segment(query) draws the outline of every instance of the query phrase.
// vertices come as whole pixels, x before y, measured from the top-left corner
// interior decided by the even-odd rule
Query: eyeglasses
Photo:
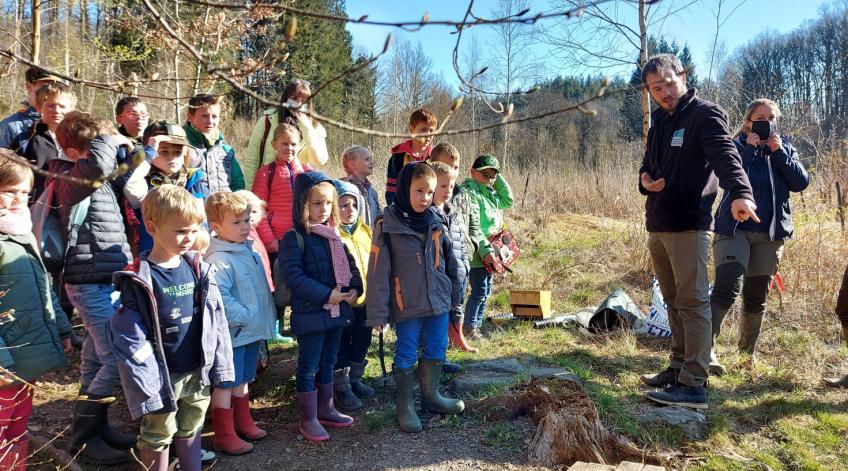
[[[5,200],[12,202],[14,201],[23,202],[27,201],[29,199],[30,191],[0,191],[0,197]]]
[[[487,179],[492,179],[496,178],[498,173],[496,170],[490,169],[483,169],[478,171]]]

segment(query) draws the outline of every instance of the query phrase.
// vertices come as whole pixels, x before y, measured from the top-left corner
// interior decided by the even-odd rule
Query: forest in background
[[[468,34],[457,50],[457,69],[469,86],[454,87],[435,72],[426,47],[416,40],[414,32],[403,32],[377,60],[356,49],[344,23],[278,9],[233,9],[198,0],[148,1],[176,31],[170,36],[141,0],[42,0],[34,2],[40,18],[40,53],[33,59],[33,0],[4,0],[0,14],[2,69],[0,80],[0,113],[9,114],[24,96],[22,74],[27,65],[14,57],[27,59],[85,82],[74,85],[81,109],[111,118],[115,102],[123,95],[134,94],[146,99],[153,118],[184,120],[186,98],[201,91],[226,96],[224,128],[236,147],[245,146],[252,124],[265,105],[256,96],[275,101],[292,76],[310,81],[315,95],[317,113],[358,128],[403,134],[410,111],[425,105],[444,118],[458,97],[464,103],[451,117],[449,128],[475,129],[499,124],[506,115],[492,110],[513,105],[512,120],[551,112],[593,96],[603,89],[608,95],[583,109],[446,138],[467,155],[492,153],[523,170],[553,170],[567,166],[597,168],[609,165],[632,166],[640,159],[642,124],[638,70],[640,52],[633,38],[620,38],[592,12],[633,11],[638,0],[589,4],[563,0],[551,0],[544,8],[557,10],[587,5],[581,18],[561,18],[541,29],[538,22],[508,22],[474,27],[495,29],[495,39],[485,43]],[[783,111],[780,130],[791,135],[804,160],[815,168],[834,168],[829,178],[842,179],[848,106],[848,2],[837,1],[822,9],[818,18],[789,33],[766,32],[730,53],[721,49],[719,19],[709,72],[695,69],[692,56],[708,54],[664,39],[657,18],[668,19],[687,4],[665,0],[645,6],[654,9],[653,20],[646,13],[647,53],[675,52],[689,70],[690,84],[726,108],[735,128],[748,101],[763,96],[777,100]],[[371,145],[379,156],[401,138],[375,136],[328,126],[330,151],[336,154],[353,142]],[[626,45],[615,52],[634,67],[632,76],[605,78],[598,58],[613,54],[603,49],[615,40]],[[535,44],[559,46],[564,69],[598,71],[579,75],[547,70],[532,59]],[[260,2],[286,5],[318,14],[345,15],[344,0],[297,0]],[[542,7],[522,0],[497,0],[489,17],[500,17]],[[607,41],[578,44],[577,28],[591,28]],[[202,63],[178,43],[177,36],[205,57]],[[244,87],[242,91],[214,73],[221,70]]]

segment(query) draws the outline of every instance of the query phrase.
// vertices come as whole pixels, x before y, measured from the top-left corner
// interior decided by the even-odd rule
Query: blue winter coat
[[[35,109],[26,102],[24,102],[25,108],[20,109],[11,115],[0,121],[0,147],[4,148],[8,148],[16,152],[22,153],[26,148],[29,140],[28,136],[22,136],[23,132],[32,127],[32,125],[40,119],[40,115]]]
[[[163,413],[177,411],[177,405],[164,352],[147,254],[142,253],[138,273],[126,271],[114,273],[115,286],[121,293],[122,306],[110,320],[110,342],[117,360],[122,385],[133,420],[153,412]],[[203,320],[202,333],[203,356],[200,369],[201,381],[204,386],[235,380],[230,338],[224,307],[215,277],[215,268],[201,260],[200,254],[189,252],[182,257],[195,269],[199,281]]]
[[[809,177],[794,148],[786,138],[782,138],[782,148],[773,154],[767,146],[757,147],[747,145],[744,136],[734,137],[734,142],[741,156],[744,170],[748,172],[752,161],[756,158],[766,158],[769,164],[770,188],[773,200],[773,216],[769,228],[770,240],[781,240],[791,238],[794,230],[791,214],[790,200],[790,192],[800,192],[806,189],[809,183]],[[730,209],[732,201],[725,191],[715,216],[715,233],[732,236],[735,232],[738,222],[734,220]]]
[[[295,335],[300,335],[345,327],[352,323],[352,310],[349,304],[345,302],[340,303],[340,316],[333,318],[328,310],[323,308],[336,284],[329,243],[325,238],[313,233],[307,234],[306,229],[301,222],[303,199],[311,187],[321,182],[333,182],[321,172],[305,172],[297,176],[294,185],[294,196],[293,215],[294,227],[285,234],[278,253],[278,260],[283,273],[286,285],[292,294],[291,302],[292,310],[292,330]],[[345,251],[352,276],[349,288],[362,294],[362,280],[353,257],[345,246]],[[303,251],[299,247],[296,236],[293,231],[299,232],[303,240]]]

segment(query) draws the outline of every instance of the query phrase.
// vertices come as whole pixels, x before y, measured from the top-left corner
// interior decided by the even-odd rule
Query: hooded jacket
[[[189,123],[183,126],[187,137],[196,154],[195,158],[190,158],[189,166],[200,168],[207,175],[210,193],[221,191],[236,191],[245,189],[245,180],[234,150],[224,139],[223,134],[219,131],[217,137],[214,142],[210,142],[207,137]]]
[[[467,207],[469,211],[473,213],[471,220],[476,218],[479,222],[480,232],[470,231],[469,237],[479,237],[471,242],[476,247],[476,251],[472,254],[470,265],[473,269],[483,267],[482,259],[494,252],[488,239],[493,235],[502,230],[504,225],[503,210],[511,208],[513,204],[513,194],[511,188],[499,172],[491,188],[472,179],[468,179],[462,183],[459,195],[455,198],[459,200],[468,199],[460,205],[461,209]]]
[[[58,305],[40,256],[35,249],[35,239],[32,233],[25,235],[12,235],[0,233],[0,305],[0,366],[26,381],[31,382],[49,370],[66,366],[66,358],[59,339],[70,335],[71,327],[64,313]]]
[[[336,284],[329,242],[325,238],[313,233],[308,233],[302,222],[303,201],[311,187],[322,182],[333,182],[321,172],[307,172],[296,176],[294,187],[293,228],[285,234],[278,255],[278,259],[287,287],[291,292],[292,330],[295,335],[300,335],[350,326],[352,319],[352,308],[347,302],[340,303],[340,317],[331,317],[330,312],[323,308]],[[362,280],[353,257],[345,246],[345,250],[352,275],[349,288],[362,292]],[[303,250],[299,245],[294,231],[300,233],[303,243]]]
[[[719,183],[725,191],[730,201],[740,198],[753,199],[750,183],[742,167],[738,152],[731,138],[726,112],[716,104],[698,98],[695,89],[690,89],[679,101],[677,109],[671,114],[658,107],[652,114],[652,125],[649,131],[645,153],[639,174],[647,172],[654,180],[665,178],[665,186],[660,192],[650,192],[643,187],[640,178],[638,186],[641,193],[646,196],[646,227],[649,232],[680,232],[694,230],[713,231],[712,206],[715,200]]]
[[[367,276],[367,326],[383,325],[390,322],[397,324],[411,319],[435,316],[446,313],[461,303],[461,285],[458,273],[458,264],[454,256],[451,239],[443,222],[438,221],[430,225],[425,234],[415,232],[404,223],[399,209],[393,205],[384,210],[382,222],[376,225]]]
[[[277,252],[277,243],[292,226],[293,189],[295,177],[299,174],[312,169],[303,165],[296,158],[289,162],[275,162],[261,167],[257,172],[253,184],[252,191],[257,197],[266,202],[266,214],[257,227],[257,231],[263,244],[269,252]]]
[[[781,240],[791,238],[794,231],[790,203],[790,192],[800,192],[806,189],[809,183],[809,177],[803,165],[798,158],[796,151],[787,138],[782,138],[782,147],[772,154],[768,146],[756,147],[747,144],[744,136],[739,136],[733,140],[741,156],[743,168],[747,174],[754,159],[765,159],[769,170],[769,193],[772,199],[772,217],[768,224],[770,240]],[[730,210],[731,200],[725,190],[715,216],[715,233],[733,236],[739,223],[733,218]]]
[[[360,307],[364,305],[366,301],[366,293],[367,287],[366,278],[369,257],[372,241],[372,234],[371,230],[365,223],[361,212],[359,212],[355,223],[351,232],[349,233],[343,228],[339,229],[342,241],[353,256],[358,270],[363,283],[363,288],[361,296],[357,299],[353,307]],[[357,200],[357,208],[364,204],[362,196],[356,186],[350,183],[340,180],[335,181],[336,188],[339,198],[347,195],[354,196]]]
[[[147,260],[147,252],[141,255],[138,273],[126,271],[114,274],[115,285],[121,293],[122,306],[110,320],[110,342],[117,361],[122,386],[132,419],[137,419],[149,413],[164,413],[177,411],[177,401],[171,383],[164,350],[149,264]],[[224,306],[216,281],[215,268],[202,261],[199,253],[189,252],[182,257],[193,267],[199,280],[201,311],[203,317],[202,336],[201,382],[204,386],[233,381],[235,377],[230,338]]]
[[[106,284],[111,282],[114,273],[125,269],[133,261],[126,235],[122,207],[122,188],[115,182],[106,181],[97,188],[65,179],[55,179],[55,203],[60,204],[59,213],[63,226],[67,228],[72,207],[90,196],[90,205],[77,234],[76,242],[69,245],[65,262],[63,281],[69,284]],[[101,181],[111,176],[118,168],[118,144],[113,136],[101,135],[91,140],[87,157],[74,162],[69,174],[75,178]],[[52,168],[63,162],[58,160]]]
[[[205,261],[216,267],[216,280],[224,305],[233,348],[263,340],[274,339],[276,311],[273,298],[267,284],[264,265],[260,256],[252,247],[253,241],[249,240],[239,244],[224,241],[213,236],[210,240],[210,245],[204,257]]]
[[[413,162],[418,162],[426,160],[432,151],[432,147],[428,145],[417,154],[413,152],[412,143],[412,139],[400,143],[391,149],[391,155],[388,162],[385,198],[387,207],[392,205],[397,187],[397,182],[398,176],[402,168],[407,164]]]

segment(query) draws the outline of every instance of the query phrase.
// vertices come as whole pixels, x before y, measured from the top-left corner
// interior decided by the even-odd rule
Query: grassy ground
[[[606,426],[629,436],[645,446],[665,451],[684,451],[679,464],[694,469],[786,469],[848,470],[848,394],[820,387],[820,377],[833,366],[844,371],[848,350],[837,347],[835,320],[828,312],[808,312],[809,307],[833,305],[831,299],[808,299],[816,285],[837,284],[842,270],[829,273],[814,272],[803,280],[792,279],[792,269],[786,277],[789,288],[781,303],[776,295],[766,322],[758,355],[751,369],[750,359],[735,353],[736,322],[733,315],[719,340],[718,352],[730,373],[710,381],[709,437],[702,443],[687,443],[675,430],[641,425],[637,419],[639,405],[644,403],[644,389],[638,381],[638,374],[663,368],[669,346],[665,341],[642,338],[630,333],[590,338],[573,327],[538,330],[519,324],[495,329],[481,345],[481,354],[452,353],[453,358],[462,361],[481,358],[530,357],[567,367],[584,379]],[[645,236],[637,224],[587,216],[562,215],[555,217],[541,230],[531,216],[511,222],[520,239],[531,240],[515,273],[498,283],[491,311],[507,310],[507,287],[552,289],[557,312],[567,312],[599,302],[616,287],[623,287],[644,310],[650,301],[650,278],[642,243]],[[807,229],[806,243],[790,243],[784,265],[803,262],[802,251],[840,241],[826,225],[802,219],[800,231]],[[819,264],[827,265],[825,257],[819,257]]]
[[[676,453],[675,468],[706,470],[848,470],[848,391],[836,391],[820,387],[821,376],[848,372],[848,349],[838,345],[838,326],[831,311],[848,250],[825,193],[810,189],[804,197],[794,199],[797,234],[788,244],[780,270],[788,288],[782,296],[772,293],[756,362],[735,352],[736,312],[731,311],[716,350],[730,373],[710,380],[709,436],[701,443],[689,443],[674,429],[641,425],[638,410],[646,403],[637,375],[665,367],[669,342],[624,332],[608,336],[590,337],[573,326],[535,330],[522,322],[491,327],[475,355],[450,350],[451,360],[466,362],[489,358],[520,358],[563,366],[582,378],[607,428],[626,435],[647,449]],[[561,314],[601,302],[613,289],[623,287],[645,312],[650,301],[650,261],[646,250],[640,196],[633,194],[635,184],[626,172],[600,172],[593,178],[557,174],[534,176],[529,197],[523,193],[523,175],[511,175],[517,202],[507,221],[521,243],[523,254],[513,273],[498,279],[488,312],[508,312],[508,288],[552,290],[555,310]],[[348,469],[537,469],[527,466],[525,452],[534,427],[527,420],[487,425],[468,415],[460,420],[432,418],[421,435],[398,434],[390,397],[379,398],[356,416],[360,425],[334,434],[330,444],[317,446],[296,440],[296,411],[293,373],[297,349],[290,345],[274,347],[271,368],[255,384],[256,417],[272,436],[246,458],[223,458],[219,465],[236,469],[313,469],[324,466],[328,457],[342,452]],[[46,437],[58,434],[68,425],[76,386],[76,356],[69,370],[48,375],[40,385],[32,428]],[[372,383],[381,375],[373,347],[366,376]],[[132,427],[121,401],[114,408],[126,427]],[[386,351],[391,354],[393,337],[389,333]]]

